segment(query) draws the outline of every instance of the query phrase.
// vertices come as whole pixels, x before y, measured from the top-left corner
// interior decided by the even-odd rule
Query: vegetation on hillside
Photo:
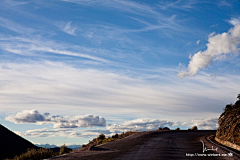
[[[49,158],[60,155],[67,153],[69,153],[71,149],[67,148],[67,147],[64,143],[63,147],[62,145],[59,152],[54,152],[50,149],[46,148],[34,149],[28,149],[28,151],[18,156],[16,156],[12,159],[4,159],[7,160],[40,160],[44,159]]]
[[[21,154],[22,155],[16,156],[15,156],[13,160],[39,160],[52,157],[57,155],[57,153],[53,153],[53,151],[49,149],[45,148],[42,148],[38,149],[30,149],[26,152]],[[7,159],[5,160],[9,160],[11,159]]]
[[[70,151],[64,143],[63,147],[62,145],[59,152],[59,155],[66,154],[64,153],[69,153]]]
[[[219,127],[216,133],[216,137],[222,140],[228,141],[235,144],[240,145],[240,94],[238,94],[237,99],[238,99],[234,105],[230,104],[226,105],[226,106],[223,113],[220,116],[218,121]]]
[[[59,152],[54,152],[50,149],[45,148],[35,149],[30,149],[26,152],[18,156],[15,156],[14,159],[5,159],[8,160],[39,160],[48,158],[68,153],[71,151],[66,145],[61,146],[61,147]],[[104,144],[104,143],[114,141],[119,139],[124,138],[131,135],[137,133],[135,132],[130,131],[125,133],[120,134],[116,134],[111,137],[105,138],[107,137],[103,134],[101,134],[96,138],[95,138],[86,145],[83,145],[81,149],[79,150],[90,150],[97,145]]]
[[[137,133],[138,132],[134,132],[130,131],[125,133],[120,134],[116,134],[111,137],[106,138],[104,134],[100,134],[97,138],[95,138],[91,141],[89,141],[89,143],[85,145],[82,145],[82,148],[79,150],[92,150],[93,148],[94,147],[101,144],[105,144],[104,143],[113,141],[124,138],[133,134]]]

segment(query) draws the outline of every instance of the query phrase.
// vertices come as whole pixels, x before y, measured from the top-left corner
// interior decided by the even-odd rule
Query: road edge
[[[240,158],[240,154],[235,152],[236,151],[231,150],[228,148],[226,147],[229,147],[221,144],[222,145],[220,145],[214,142],[209,138],[211,136],[206,136],[205,139],[210,143],[221,148],[222,149],[228,152],[231,152],[232,153],[239,158]]]

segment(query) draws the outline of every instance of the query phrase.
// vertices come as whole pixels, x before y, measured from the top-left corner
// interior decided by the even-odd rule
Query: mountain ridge
[[[0,135],[2,139],[0,145],[0,159],[11,158],[12,158],[16,155],[20,155],[22,153],[27,151],[27,149],[32,148],[38,149],[36,148],[39,148],[27,140],[20,136],[16,134],[1,124],[0,125]]]
[[[34,144],[39,147],[43,148],[47,147],[45,148],[59,148],[62,146],[59,146],[52,144],[53,145],[49,144]],[[82,145],[67,145],[66,144],[67,148],[74,149],[78,149],[82,147]]]

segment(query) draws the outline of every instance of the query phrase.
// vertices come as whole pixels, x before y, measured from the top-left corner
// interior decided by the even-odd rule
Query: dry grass
[[[41,148],[37,150],[35,149],[30,149],[25,153],[22,154],[18,156],[15,156],[13,160],[39,160],[52,157],[58,155],[55,153],[53,153],[53,151],[49,149],[45,148]],[[6,159],[9,160],[11,159]]]
[[[60,155],[67,153],[68,153],[72,150],[66,147],[68,146],[64,145],[62,146],[61,147],[59,152],[54,152],[50,149],[46,148],[34,149],[28,149],[28,151],[18,156],[16,156],[12,159],[4,159],[7,160],[39,160],[49,158]]]
[[[120,134],[116,134],[111,137],[106,138],[104,134],[99,135],[96,139],[95,137],[92,141],[89,141],[89,143],[85,145],[82,145],[82,148],[79,150],[90,150],[95,146],[109,142],[119,140],[117,139],[121,139],[136,133],[138,132],[134,132],[130,131],[125,133]]]

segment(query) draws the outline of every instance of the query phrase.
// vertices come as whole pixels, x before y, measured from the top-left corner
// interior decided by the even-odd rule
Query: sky
[[[199,0],[137,0],[36,0],[0,0],[0,123],[35,144],[53,144],[57,145],[70,144],[83,144],[102,133],[107,136],[132,130],[144,131],[155,130],[159,127],[163,127],[187,129],[195,125],[200,129],[214,129],[218,127],[217,121],[225,106],[236,101],[236,97],[240,92],[240,55],[240,2],[236,0],[215,0],[211,1]]]

